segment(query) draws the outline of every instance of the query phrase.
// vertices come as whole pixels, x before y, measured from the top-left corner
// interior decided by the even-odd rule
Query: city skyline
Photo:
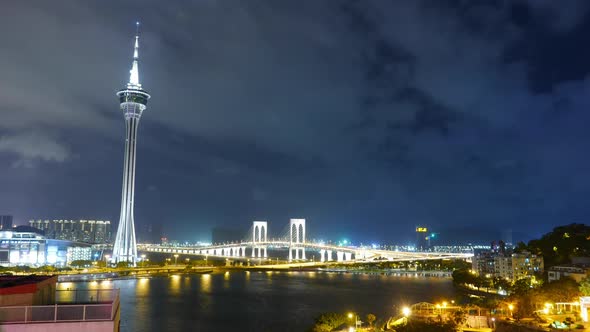
[[[510,3],[462,4],[351,2],[344,1],[285,4],[269,2],[227,5],[204,2],[184,7],[177,2],[135,8],[131,5],[16,3],[6,5],[7,17],[0,25],[8,51],[0,55],[0,71],[5,75],[0,92],[0,110],[5,120],[0,126],[0,180],[4,184],[0,196],[0,214],[14,215],[20,225],[39,215],[99,216],[116,221],[120,196],[121,134],[123,127],[111,97],[127,65],[130,24],[140,18],[145,27],[142,49],[148,71],[141,80],[164,97],[153,101],[154,112],[143,124],[138,158],[136,219],[139,225],[160,224],[169,238],[195,241],[204,239],[215,225],[240,228],[254,220],[268,220],[277,226],[299,217],[311,220],[310,234],[333,234],[334,238],[355,237],[356,242],[391,242],[412,240],[414,227],[421,224],[437,230],[479,229],[515,232],[531,239],[563,223],[586,222],[590,211],[585,201],[590,193],[588,146],[590,48],[583,41],[590,29],[589,4],[579,1],[569,7],[523,0]]]

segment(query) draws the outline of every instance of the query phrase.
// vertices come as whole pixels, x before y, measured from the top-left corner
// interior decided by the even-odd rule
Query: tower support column
[[[136,35],[134,49],[132,67],[129,80],[125,88],[117,92],[117,96],[119,97],[120,107],[124,114],[126,129],[124,159],[122,191],[121,206],[119,223],[113,248],[112,260],[116,263],[121,262],[127,262],[133,266],[135,266],[138,260],[134,223],[134,199],[135,179],[136,157],[136,145],[138,126],[142,113],[146,108],[147,102],[151,97],[142,87],[139,81],[138,57],[139,41],[139,35]]]

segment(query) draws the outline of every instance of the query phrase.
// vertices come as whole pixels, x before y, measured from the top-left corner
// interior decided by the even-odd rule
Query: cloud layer
[[[41,199],[33,209],[13,212],[22,218],[66,215],[105,214],[116,220],[121,162],[123,121],[113,93],[125,83],[130,62],[134,13],[143,21],[140,68],[143,85],[153,96],[140,127],[137,215],[140,222],[161,223],[165,217],[172,234],[205,232],[213,224],[241,227],[251,219],[270,219],[279,226],[290,216],[309,217],[320,236],[338,226],[343,233],[363,230],[361,239],[387,240],[386,232],[401,229],[408,235],[416,224],[427,224],[439,229],[475,224],[540,234],[553,225],[585,218],[588,212],[579,198],[587,194],[589,160],[585,155],[588,97],[587,68],[568,68],[562,64],[588,51],[581,39],[589,30],[585,23],[589,6],[584,0],[557,5],[552,1],[429,2],[337,1],[300,1],[289,4],[258,0],[249,2],[183,1],[132,1],[110,6],[102,2],[46,4],[42,1],[9,4],[7,19],[0,22],[0,36],[9,50],[0,54],[0,112],[4,115],[0,127],[0,159],[13,166],[30,159],[40,163],[38,170],[20,174],[19,180],[26,182],[19,198],[52,183],[32,185],[39,176],[52,173],[55,183],[83,183],[100,188],[81,208],[74,192],[59,197],[65,206]],[[565,47],[569,41],[580,49],[561,54],[557,62],[538,54],[557,35]],[[22,204],[14,199],[6,201],[6,211]]]

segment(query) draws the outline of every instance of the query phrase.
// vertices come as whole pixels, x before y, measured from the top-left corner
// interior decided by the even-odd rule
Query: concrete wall
[[[38,289],[33,293],[7,294],[0,296],[0,306],[19,306],[42,305],[50,305],[55,303],[55,285],[47,284],[49,285],[44,285]]]

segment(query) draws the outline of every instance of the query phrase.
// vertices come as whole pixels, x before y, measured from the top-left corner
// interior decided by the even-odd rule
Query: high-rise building
[[[416,228],[416,249],[419,250],[425,250],[429,248],[429,238],[428,227],[418,226]]]
[[[75,220],[60,219],[46,220],[36,219],[38,220],[29,220],[29,225],[43,232],[46,238],[53,239],[67,240],[90,243],[111,243],[111,225],[109,220],[89,220],[85,219]]]
[[[0,230],[8,230],[12,229],[13,225],[13,216],[9,215],[0,215]]]
[[[135,266],[137,259],[137,252],[134,219],[134,192],[136,157],[136,142],[138,125],[142,113],[146,108],[147,103],[150,96],[142,87],[140,83],[138,65],[139,33],[135,35],[135,41],[132,67],[130,71],[130,77],[126,87],[117,93],[120,103],[120,108],[124,114],[126,125],[125,151],[120,218],[114,245],[112,258],[115,263],[120,262],[128,262]],[[137,25],[139,29],[139,21]]]

